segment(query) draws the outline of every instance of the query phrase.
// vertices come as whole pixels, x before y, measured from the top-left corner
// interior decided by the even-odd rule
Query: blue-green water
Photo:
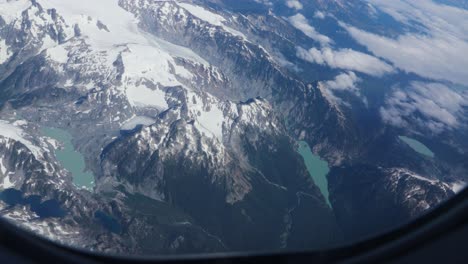
[[[435,158],[435,154],[426,146],[422,143],[414,139],[404,136],[403,136],[398,137],[412,148],[412,149],[421,154],[427,156],[431,158]]]
[[[73,183],[79,188],[83,188],[88,190],[92,190],[94,186],[94,175],[91,173],[85,171],[85,163],[83,155],[74,149],[72,142],[72,136],[66,131],[61,129],[53,128],[42,128],[43,134],[56,140],[63,144],[63,149],[57,149],[55,152],[56,157],[63,167],[71,173],[73,177]]]
[[[30,196],[24,196],[22,192],[18,190],[12,189],[8,189],[0,192],[0,200],[6,203],[7,205],[12,206],[20,205],[25,206],[29,206],[31,211],[37,214],[41,218],[48,218],[53,217],[58,218],[63,217],[67,214],[60,206],[57,200],[49,200],[42,202],[41,197],[36,195]]]
[[[327,162],[322,160],[319,156],[315,155],[311,150],[307,142],[303,141],[299,141],[299,147],[298,152],[303,158],[308,171],[311,176],[325,198],[328,205],[331,206],[329,199],[328,183],[327,176],[330,170],[329,166]]]

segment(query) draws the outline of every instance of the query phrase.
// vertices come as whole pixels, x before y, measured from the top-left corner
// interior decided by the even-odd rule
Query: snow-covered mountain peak
[[[139,28],[139,21],[133,14],[119,6],[119,1],[113,0],[79,2],[70,0],[40,0],[31,5],[27,5],[22,1],[23,5],[14,6],[20,14],[22,8],[31,9],[35,7],[43,10],[36,17],[43,17],[52,12],[55,20],[60,20],[60,31],[63,36],[61,41],[52,40],[46,23],[37,23],[37,28],[32,30],[30,36],[35,42],[42,43],[42,47],[36,47],[36,52],[44,52],[45,58],[49,63],[41,68],[41,72],[46,68],[50,68],[60,80],[61,86],[67,89],[76,88],[86,91],[96,90],[115,95],[120,94],[127,98],[128,102],[136,108],[154,108],[162,111],[168,108],[165,97],[164,87],[171,87],[180,86],[189,89],[193,88],[195,80],[200,78],[200,74],[204,75],[208,74],[208,81],[221,78],[219,72],[200,56],[188,48],[173,44],[143,30]],[[161,10],[172,16],[171,8],[179,10],[179,14],[183,16],[190,16],[189,12],[172,2],[153,3],[162,5]],[[7,62],[13,53],[3,41],[0,56],[1,61]],[[49,18],[49,24],[54,24],[54,19]],[[106,103],[112,104],[112,100],[106,100]]]
[[[30,0],[0,0],[0,16],[3,21],[7,24],[9,24],[13,22],[20,16],[24,10],[28,9],[31,5],[32,4]]]
[[[382,119],[384,110],[395,120],[426,122],[437,113],[426,111],[432,99],[441,110],[457,111],[466,105],[461,97],[435,100],[441,91],[422,96],[404,85],[430,81],[398,67],[393,60],[365,45],[355,35],[362,30],[368,38],[377,33],[382,44],[392,35],[391,43],[401,46],[401,32],[412,33],[377,6],[372,15],[368,0],[252,1],[200,0],[0,0],[0,189],[14,189],[26,198],[35,195],[57,202],[66,212],[66,216],[34,220],[32,206],[13,206],[5,212],[6,204],[0,200],[0,214],[40,231],[55,239],[99,251],[103,249],[126,254],[165,254],[253,250],[321,248],[336,244],[335,238],[342,237],[341,230],[367,231],[391,218],[391,227],[421,213],[453,195],[451,188],[465,182],[467,143],[465,132],[447,131],[440,143],[423,131],[410,131],[404,125],[397,129]],[[81,190],[72,184],[81,175],[61,160],[78,160],[65,150],[82,155],[86,182],[95,184],[93,190]],[[427,157],[400,140],[400,134],[416,137],[435,154]],[[380,75],[366,74],[381,62],[396,70]],[[97,218],[101,213],[116,221],[119,230],[111,230]],[[54,140],[45,136],[50,127],[67,137]],[[451,152],[455,159],[441,159],[441,154]],[[316,175],[315,160],[323,173]],[[421,108],[409,116],[406,111]]]
[[[64,0],[40,0],[38,1],[45,9],[56,9],[59,14],[64,17],[69,25],[78,25],[82,33],[90,43],[94,47],[101,49],[106,49],[125,44],[132,43],[148,44],[149,42],[145,37],[140,34],[137,25],[137,21],[131,13],[127,12],[118,5],[118,0],[104,0],[96,1],[86,0],[82,1]]]

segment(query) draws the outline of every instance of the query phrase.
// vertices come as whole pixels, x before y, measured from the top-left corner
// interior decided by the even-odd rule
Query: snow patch
[[[36,158],[42,157],[42,153],[41,149],[25,138],[25,134],[23,130],[20,128],[3,120],[0,120],[0,136],[14,140],[20,142],[28,148],[33,154]]]
[[[200,6],[195,5],[187,3],[178,3],[178,5],[182,7],[194,16],[200,19],[213,25],[222,27],[224,30],[232,34],[232,35],[241,37],[245,39],[246,38],[244,34],[225,25],[226,20],[225,18],[206,9]]]
[[[53,48],[48,49],[47,52],[47,57],[51,60],[61,64],[64,64],[68,62],[68,52],[63,45],[60,45]]]
[[[0,158],[0,175],[1,175],[5,176],[7,172],[7,168],[6,167],[3,163],[3,159]]]
[[[196,126],[200,131],[205,132],[205,135],[209,137],[215,137],[222,142],[223,136],[223,132],[224,114],[216,102],[209,102],[208,106],[204,105],[202,98],[194,93],[188,92],[188,105],[193,117],[197,121]],[[211,96],[207,96],[204,100],[212,100]]]
[[[45,9],[55,8],[59,14],[63,16],[69,25],[78,24],[82,34],[88,37],[87,40],[91,45],[102,49],[113,48],[115,44],[130,43],[140,43],[144,42],[144,37],[138,34],[137,24],[133,15],[121,8],[118,4],[118,0],[82,0],[78,1],[72,0],[38,0]],[[108,31],[102,29],[97,24],[105,25]]]
[[[84,0],[80,1],[68,0],[37,0],[46,8],[55,8],[69,25],[77,25],[81,31],[81,36],[90,52],[89,56],[96,59],[90,59],[87,66],[92,70],[113,72],[116,66],[113,62],[121,58],[124,71],[122,78],[122,86],[116,88],[128,97],[128,101],[134,106],[149,106],[164,109],[168,108],[165,98],[165,93],[157,88],[164,86],[168,87],[177,86],[183,86],[179,79],[191,80],[194,76],[185,68],[177,64],[176,58],[184,58],[198,64],[209,65],[208,62],[189,49],[167,42],[139,29],[138,25],[139,21],[133,14],[120,7],[118,0]],[[63,63],[69,60],[68,55],[73,56],[74,51],[67,52],[64,47],[59,46],[47,51],[50,58],[55,61]],[[94,88],[95,84],[91,83],[84,88]],[[72,82],[67,82],[68,86]]]
[[[172,57],[167,53],[160,49],[153,47],[155,46],[137,45],[128,45],[128,50],[122,53],[122,58],[125,69],[125,72],[123,78],[125,81],[134,80],[138,80],[142,78],[148,79],[153,83],[158,83],[164,86],[176,86],[181,85],[177,79],[176,75],[190,80],[193,77],[191,73],[184,68],[177,65]]]
[[[164,40],[156,37],[152,35],[147,35],[148,38],[153,45],[165,51],[173,57],[178,57],[188,59],[192,61],[203,65],[208,66],[211,64],[205,60],[205,59],[201,57],[192,50],[188,48],[171,43]]]
[[[460,181],[459,182],[455,182],[451,184],[451,188],[454,193],[458,193],[462,191],[465,187],[467,187],[468,184],[464,182]]]
[[[39,49],[41,52],[48,49],[56,46],[57,44],[47,33],[42,40],[42,45],[40,49]]]
[[[128,120],[121,126],[121,130],[132,130],[138,126],[139,125],[148,126],[153,124],[157,121],[155,119],[145,116],[136,116]]]
[[[8,24],[12,23],[15,20],[19,17],[20,17],[22,12],[31,6],[31,1],[27,0],[0,0],[0,15],[4,21]]]
[[[0,40],[0,65],[4,63],[9,60],[12,54],[10,53],[8,49],[8,45],[7,45],[5,40]]]
[[[158,89],[151,89],[143,85],[128,87],[126,91],[127,98],[132,106],[139,107],[148,107],[146,106],[154,107],[160,110],[164,110],[168,108],[168,105],[165,99],[165,93]]]
[[[3,183],[0,184],[0,189],[4,189],[4,190],[12,188],[16,185],[11,181],[10,176],[11,175],[5,175],[5,177],[3,179]]]
[[[25,120],[17,120],[12,123],[14,126],[20,127],[23,126],[25,126],[29,123]]]
[[[409,176],[422,181],[428,182],[432,184],[435,184],[439,182],[439,181],[434,180],[424,177],[414,174],[408,174]]]

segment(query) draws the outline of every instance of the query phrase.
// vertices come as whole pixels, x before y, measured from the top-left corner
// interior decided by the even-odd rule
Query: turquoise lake
[[[72,136],[66,131],[61,129],[53,128],[42,128],[43,134],[58,141],[63,144],[63,148],[55,150],[55,154],[58,160],[62,166],[72,174],[73,178],[73,183],[79,188],[83,188],[89,190],[93,190],[94,184],[94,175],[91,173],[85,171],[85,161],[83,156],[80,152],[76,151],[72,143]]]
[[[330,201],[329,200],[329,196],[327,175],[330,171],[329,164],[318,156],[313,153],[310,148],[307,142],[303,141],[300,141],[299,144],[298,152],[303,158],[308,171],[311,176],[325,198],[328,205],[331,207]]]
[[[422,143],[414,139],[404,136],[399,136],[399,138],[407,144],[414,150],[419,153],[428,157],[433,158],[435,157],[435,154],[426,146]]]

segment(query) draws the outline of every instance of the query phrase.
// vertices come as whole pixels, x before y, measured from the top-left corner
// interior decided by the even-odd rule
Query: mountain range
[[[453,56],[443,45],[449,42],[462,51],[466,44],[465,29],[449,17],[467,18],[466,6],[448,1],[414,3],[400,0],[393,4],[370,0],[349,1],[335,0],[289,1],[243,0],[234,2],[225,0],[164,1],[152,0],[0,0],[0,191],[0,215],[36,233],[58,242],[99,252],[138,255],[220,252],[324,249],[350,243],[397,227],[425,213],[451,197],[464,186],[468,164],[466,114],[468,107],[467,81],[459,69],[467,60],[455,57],[447,65],[442,58],[430,70],[418,59],[408,61],[394,54],[393,46],[406,56],[426,56],[425,50],[413,53],[420,40],[438,51],[434,56]],[[71,135],[73,148],[83,156],[87,170],[94,176],[93,188],[76,187],[73,173],[61,163],[58,153],[65,144],[43,132],[45,128],[58,128]],[[303,158],[297,150],[299,141],[306,142],[314,153],[329,164],[328,184],[329,198],[325,196],[310,174]],[[416,139],[433,150],[435,157],[424,156],[402,140],[401,135]],[[445,8],[446,14],[433,11],[433,6]],[[420,12],[410,18],[408,6]]]

